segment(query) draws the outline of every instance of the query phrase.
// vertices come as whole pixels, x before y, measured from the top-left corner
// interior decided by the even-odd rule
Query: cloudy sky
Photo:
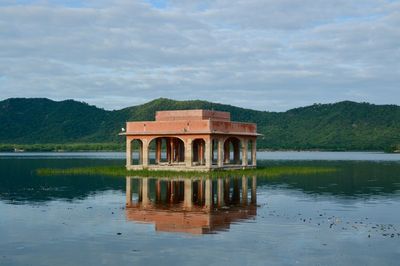
[[[309,104],[334,102],[344,100],[365,101],[380,104],[400,104],[400,1],[378,0],[154,0],[0,0],[0,99],[12,97],[45,97],[57,100],[73,98],[108,109],[115,109],[140,104],[159,97],[164,97],[181,100],[188,99],[201,99],[261,110],[280,111]]]

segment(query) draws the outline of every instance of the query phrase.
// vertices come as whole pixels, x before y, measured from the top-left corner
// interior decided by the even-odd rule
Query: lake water
[[[62,168],[82,166],[113,165],[124,165],[123,153],[0,153],[0,265],[261,265],[399,265],[400,257],[400,155],[376,153],[282,152],[258,152],[259,166],[324,166],[338,168],[336,172],[310,175],[288,174],[270,177],[260,177],[244,176],[207,180],[201,177],[190,180],[129,177],[85,176],[37,176],[34,171],[39,168]]]

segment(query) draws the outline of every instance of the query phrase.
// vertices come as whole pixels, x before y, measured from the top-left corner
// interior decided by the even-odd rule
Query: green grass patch
[[[63,169],[61,168],[45,168],[37,169],[36,173],[41,176],[74,175],[80,175],[91,176],[95,175],[110,176],[121,176],[125,177],[128,176],[151,177],[169,177],[173,178],[178,177],[184,177],[188,178],[195,177],[206,177],[213,178],[239,176],[244,176],[276,177],[286,175],[309,175],[330,173],[338,171],[338,169],[333,167],[323,167],[301,166],[280,166],[262,167],[254,169],[226,170],[219,170],[208,172],[203,172],[189,171],[191,172],[152,170],[126,170],[125,167],[115,166],[103,166],[99,167],[90,167],[68,168]]]

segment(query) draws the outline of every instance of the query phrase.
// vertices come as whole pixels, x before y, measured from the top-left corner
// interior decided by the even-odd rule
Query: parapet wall
[[[218,132],[229,133],[233,132],[238,133],[256,133],[256,124],[254,123],[231,122],[219,121],[211,121],[210,126],[211,132]]]
[[[225,112],[208,110],[175,110],[173,111],[157,111],[156,114],[156,121],[170,121],[191,120],[189,121],[198,120],[211,120],[226,121],[230,121],[230,114],[229,112]]]
[[[127,122],[126,127],[126,133],[131,135],[138,134],[144,135],[155,134],[205,134],[229,134],[258,135],[256,131],[257,128],[255,123],[250,123],[234,122],[230,121],[230,115],[228,112],[224,112],[207,110],[180,110],[176,111],[158,111],[156,114],[156,121]]]
[[[206,120],[181,120],[179,121],[156,121],[134,122],[127,122],[127,132],[148,133],[163,133],[176,132],[176,133],[180,132],[184,133],[197,132],[210,132],[210,121]]]

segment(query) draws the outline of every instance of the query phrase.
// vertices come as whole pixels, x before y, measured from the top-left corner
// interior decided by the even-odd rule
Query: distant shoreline
[[[0,144],[0,152],[13,152],[17,153],[32,152],[52,152],[56,153],[61,152],[125,152],[125,144],[105,143],[75,143],[71,144]],[[262,148],[256,150],[262,152],[373,152],[396,153],[400,153],[400,150],[395,149],[391,150],[377,150],[345,149],[323,149],[319,148],[309,149],[276,149]]]
[[[400,151],[400,106],[390,105],[378,105],[345,101],[328,104],[317,104],[291,109],[284,112],[274,112],[260,111],[205,101],[177,101],[161,98],[139,105],[112,111],[107,111],[75,100],[53,101],[48,99],[26,98],[14,98],[0,101],[0,126],[0,151],[119,151],[125,150],[124,138],[118,135],[126,125],[126,121],[153,121],[155,112],[165,110],[185,110],[200,109],[230,112],[232,121],[252,122],[257,124],[257,132],[263,135],[257,139],[257,148],[261,150],[330,151],[378,151],[391,152]]]

